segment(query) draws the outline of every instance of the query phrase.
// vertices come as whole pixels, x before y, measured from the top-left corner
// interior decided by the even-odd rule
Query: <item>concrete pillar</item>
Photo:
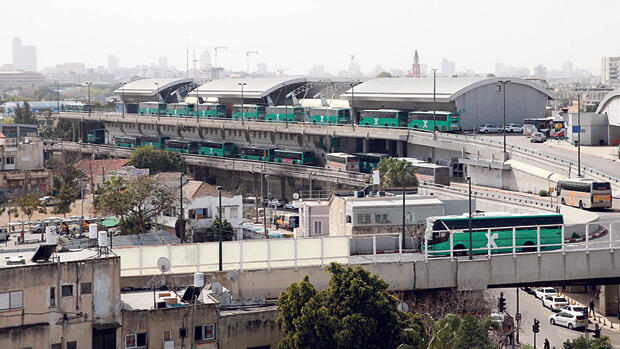
[[[286,178],[287,177],[284,176],[280,177],[280,190],[281,194],[280,196],[281,200],[285,200],[286,196]]]
[[[385,140],[386,146],[385,144],[386,153],[391,154],[390,149],[390,140]]]
[[[619,285],[605,285],[601,286],[599,298],[599,311],[606,316],[613,316],[617,315],[618,311],[618,303],[619,289]]]
[[[76,124],[74,120],[72,123],[72,141],[75,142],[77,138],[76,129]]]
[[[402,141],[397,141],[397,153],[398,157],[405,157],[404,152],[404,142]]]
[[[369,139],[363,139],[363,151],[361,152],[365,153],[368,153],[369,151]]]
[[[15,127],[17,128],[17,136],[18,142],[21,138],[21,127],[19,126]]]

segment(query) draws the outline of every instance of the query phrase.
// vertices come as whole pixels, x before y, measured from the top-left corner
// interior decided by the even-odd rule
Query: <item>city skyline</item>
[[[108,53],[115,55],[123,68],[157,61],[159,57],[166,57],[170,65],[185,71],[186,47],[190,48],[190,69],[193,51],[198,58],[207,48],[213,55],[213,47],[223,45],[229,48],[219,52],[218,64],[232,70],[246,70],[246,51],[257,51],[250,64],[255,67],[257,62],[266,62],[271,70],[277,66],[289,68],[287,74],[306,74],[314,65],[324,65],[327,71],[335,73],[349,68],[349,55],[354,54],[361,71],[370,71],[379,63],[387,70],[398,69],[408,70],[415,48],[420,54],[420,61],[429,67],[439,68],[444,58],[456,63],[458,70],[473,70],[481,74],[493,72],[497,61],[509,65],[533,67],[541,65],[551,68],[570,60],[575,66],[600,74],[600,57],[618,55],[610,49],[619,39],[607,34],[613,31],[611,15],[620,9],[620,4],[613,2],[586,4],[586,10],[595,10],[602,6],[608,9],[599,15],[611,19],[600,18],[588,33],[573,26],[569,16],[565,15],[576,1],[536,3],[532,1],[510,6],[479,0],[465,4],[454,1],[435,3],[407,3],[388,1],[382,9],[390,16],[377,16],[372,2],[356,2],[354,24],[335,20],[333,13],[345,13],[352,10],[347,4],[319,1],[301,9],[290,8],[281,1],[271,1],[269,6],[247,2],[240,4],[193,4],[196,10],[189,13],[183,29],[153,31],[154,26],[171,23],[167,12],[157,10],[163,2],[155,1],[148,4],[113,1],[85,6],[73,6],[74,0],[41,4],[34,1],[23,1],[10,7],[0,35],[0,42],[10,44],[13,37],[21,37],[23,41],[37,47],[39,69],[67,62],[83,62],[89,67],[106,66]],[[291,30],[282,30],[279,23],[290,18],[314,18],[317,25]],[[513,18],[528,17],[528,25],[505,25],[504,18],[508,12]],[[563,30],[563,34],[550,40],[547,31],[551,22]],[[11,63],[11,52],[0,49],[0,65]],[[24,26],[19,14],[26,14],[40,25],[30,27]],[[200,13],[215,12],[222,14],[201,20]],[[280,32],[277,41],[268,39],[275,30]],[[425,35],[421,28],[433,28],[433,35]],[[329,29],[319,24],[325,21],[331,22]],[[412,37],[403,45],[402,36]],[[371,22],[378,24],[371,26],[363,25]],[[299,40],[306,36],[314,39]],[[38,30],[42,25],[47,31]]]

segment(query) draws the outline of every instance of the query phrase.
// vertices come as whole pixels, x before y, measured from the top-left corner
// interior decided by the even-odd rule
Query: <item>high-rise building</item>
[[[455,62],[450,61],[444,58],[443,58],[441,62],[441,74],[445,76],[453,76],[456,72],[456,67]]]
[[[107,59],[108,61],[108,71],[111,73],[115,73],[119,68],[119,60],[115,55],[109,54]]]
[[[327,75],[326,72],[325,66],[321,65],[316,65],[309,69],[308,74],[309,76],[316,77],[322,77]]]
[[[601,83],[606,84],[620,84],[620,78],[619,74],[620,66],[620,57],[602,57],[602,66]]]
[[[416,48],[414,55],[413,63],[412,68],[411,74],[413,78],[419,78],[421,77],[420,70],[419,56],[418,55],[417,49]]]
[[[535,67],[533,73],[534,77],[541,79],[546,79],[547,77],[547,69],[546,67],[542,65],[539,65]]]
[[[37,71],[36,56],[36,47],[33,45],[22,45],[20,37],[13,37],[13,64],[15,68],[19,70],[30,71]]]
[[[204,50],[200,56],[200,68],[204,70],[205,69],[207,69],[211,67],[211,59],[209,50]]]

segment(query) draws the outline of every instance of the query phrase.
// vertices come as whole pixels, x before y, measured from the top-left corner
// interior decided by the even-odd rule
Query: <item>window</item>
[[[77,349],[77,342],[75,341],[71,341],[73,342],[67,342],[67,347],[65,348],[70,349]]]
[[[167,330],[163,331],[163,341],[171,341],[173,339],[172,336],[172,331],[170,330]]]
[[[376,213],[375,216],[375,223],[388,223],[388,217],[387,213]]]
[[[90,283],[81,283],[80,294],[91,294],[92,292],[92,283],[88,282]]]
[[[23,304],[23,291],[12,291],[8,292],[0,293],[0,310],[17,309],[22,308]]]
[[[62,297],[68,297],[73,296],[73,285],[63,285],[61,290],[62,292]]]
[[[49,305],[50,307],[54,307],[56,304],[56,291],[55,287],[50,287],[49,292]]]
[[[51,345],[51,349],[62,349],[62,344],[60,343],[56,343]]]
[[[7,165],[11,165],[15,164],[15,158],[13,157],[5,157],[5,164]]]
[[[370,224],[371,222],[371,217],[370,213],[360,213],[362,214],[357,214],[357,223],[360,224]]]
[[[322,234],[322,222],[320,221],[315,221],[314,224],[314,233],[317,234]]]
[[[238,208],[236,207],[231,207],[230,210],[230,218],[238,218]]]
[[[133,348],[145,348],[147,344],[146,335],[146,333],[139,333],[135,334],[131,334],[125,335],[125,347],[126,349]]]
[[[188,211],[188,218],[191,219],[196,219],[196,210],[191,209],[189,210]]]
[[[215,325],[213,324],[208,324],[210,325],[205,325],[197,326],[196,325],[194,335],[195,333],[195,342],[204,341],[208,341],[215,340]]]

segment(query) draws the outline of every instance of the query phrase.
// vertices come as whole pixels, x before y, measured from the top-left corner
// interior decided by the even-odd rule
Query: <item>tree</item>
[[[39,196],[35,193],[31,193],[20,197],[16,201],[16,206],[20,209],[22,213],[28,217],[28,220],[31,220],[32,215],[36,212],[43,213],[47,213],[46,207],[44,203],[39,200]],[[13,216],[18,217],[18,213],[16,209]]]
[[[411,163],[406,160],[401,160],[391,157],[389,158],[383,158],[380,162],[377,168],[380,174],[381,180],[381,185],[388,188],[403,187],[403,178],[405,187],[413,187],[418,186],[418,181],[415,168]]]
[[[394,348],[401,343],[424,347],[428,337],[419,316],[401,312],[397,308],[398,300],[387,292],[388,284],[375,275],[358,266],[343,267],[336,263],[331,263],[326,269],[331,275],[329,286],[323,291],[317,291],[310,283],[307,276],[298,284],[294,283],[282,292],[278,300],[278,321],[285,335],[279,343],[279,348]]]
[[[375,77],[380,78],[390,78],[393,76],[388,72],[386,72],[384,71],[380,73]]]
[[[612,349],[613,347],[610,342],[610,338],[607,336],[603,336],[599,338],[593,339],[588,340],[582,336],[572,340],[567,339],[563,344],[563,349]]]
[[[158,149],[148,144],[147,146],[141,147],[134,150],[131,155],[129,164],[138,168],[149,168],[150,174],[155,174],[160,172],[175,171],[181,171],[184,167],[184,161],[180,154],[176,152],[171,152]]]
[[[220,223],[222,226],[222,241],[232,241],[234,236],[234,229],[231,223],[225,220],[221,224],[219,217],[215,217],[213,220],[212,226],[208,229],[206,237],[207,241],[219,241],[219,229]]]
[[[489,339],[488,334],[488,329],[490,328],[490,324],[486,319],[476,318],[470,314],[467,314],[462,320],[457,335],[457,339],[455,349],[467,349],[471,348],[486,349],[486,348],[490,349],[494,347],[494,346]]]
[[[171,190],[166,186],[149,177],[143,177],[132,181],[126,182],[120,177],[112,177],[109,181],[105,182],[95,193],[94,206],[97,211],[118,216],[121,222],[121,231],[125,234],[140,234],[147,233],[150,229],[155,218],[165,211],[171,211],[175,202],[175,197]]]
[[[72,203],[76,201],[79,195],[79,190],[73,186],[67,183],[61,182],[58,192],[56,196],[56,203],[52,213],[57,214],[62,214],[66,218],[66,214],[71,212],[71,207]]]
[[[15,115],[14,119],[15,123],[20,124],[36,124],[36,119],[34,115],[31,110],[30,106],[28,102],[24,101],[22,107],[18,102],[15,111]]]

